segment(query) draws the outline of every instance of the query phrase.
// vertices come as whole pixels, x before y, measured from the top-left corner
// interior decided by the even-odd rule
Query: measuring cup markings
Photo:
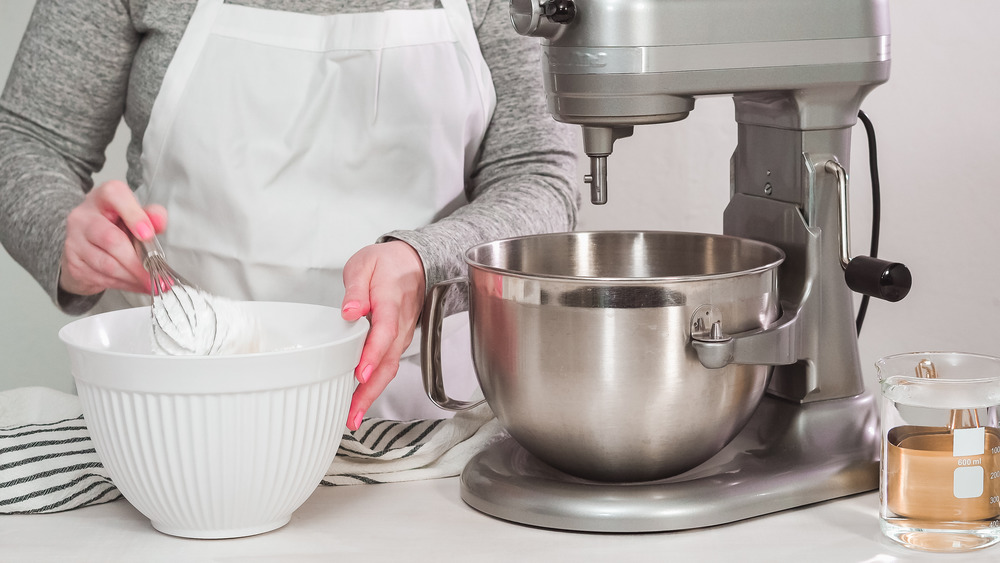
[[[887,500],[889,509],[899,516],[924,519],[978,520],[1000,516],[1000,503],[998,485],[1000,477],[1000,432],[993,428],[961,428],[951,431],[947,427],[897,426],[887,433]]]

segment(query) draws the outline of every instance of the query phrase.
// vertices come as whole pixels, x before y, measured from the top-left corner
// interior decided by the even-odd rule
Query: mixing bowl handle
[[[440,408],[451,411],[466,410],[481,404],[483,400],[473,402],[456,400],[449,397],[445,391],[441,363],[441,335],[443,316],[442,312],[445,294],[454,284],[468,284],[467,278],[457,278],[440,282],[432,286],[425,301],[421,317],[421,367],[425,391],[432,402]]]

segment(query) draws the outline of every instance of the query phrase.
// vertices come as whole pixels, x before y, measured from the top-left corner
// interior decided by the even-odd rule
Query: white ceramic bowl
[[[264,353],[220,356],[161,356],[151,352],[149,308],[138,308],[107,313],[77,320],[63,327],[58,335],[66,344],[83,411],[98,455],[121,493],[162,532],[182,537],[225,538],[259,534],[282,526],[315,489],[338,451],[355,383],[353,375],[369,325],[365,319],[352,324],[342,320],[338,308],[289,303],[245,303],[260,320]]]

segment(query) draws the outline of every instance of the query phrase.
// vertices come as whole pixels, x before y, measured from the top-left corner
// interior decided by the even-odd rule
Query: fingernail
[[[356,310],[360,308],[360,303],[356,301],[350,301],[346,303],[342,307],[344,311],[352,311]]]
[[[373,371],[373,365],[367,365],[362,371],[360,379],[361,379],[361,383],[366,383],[370,378]]]
[[[362,423],[364,414],[366,414],[362,411],[359,411],[355,416],[352,422],[353,429],[356,430],[359,428]]]
[[[152,237],[154,233],[152,226],[147,222],[141,222],[136,224],[134,228],[134,234],[141,240],[146,240]]]

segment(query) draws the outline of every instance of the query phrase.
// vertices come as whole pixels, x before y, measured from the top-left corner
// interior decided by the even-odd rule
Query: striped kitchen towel
[[[372,418],[366,419],[358,430],[352,433],[345,433],[337,455],[322,485],[372,484],[436,478],[458,475],[472,456],[482,449],[505,436],[504,430],[485,402],[476,407],[457,413],[453,418],[438,420],[394,421]]]
[[[58,512],[114,500],[121,497],[94,451],[76,396],[41,387],[29,387],[0,393],[0,513],[18,514]]]
[[[99,459],[91,442],[77,397],[47,388],[33,387],[0,392],[0,514],[22,514],[56,512],[113,501],[121,496]],[[345,433],[336,457],[321,485],[349,485],[382,483],[448,477],[459,474],[467,461],[480,450],[505,434],[488,406],[484,403],[449,419],[435,420],[395,421],[372,418],[366,419],[358,431]]]

